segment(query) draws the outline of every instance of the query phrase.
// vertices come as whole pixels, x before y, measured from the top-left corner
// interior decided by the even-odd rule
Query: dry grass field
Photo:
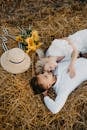
[[[7,72],[0,66],[0,130],[87,130],[87,82],[82,83],[79,88],[74,91],[69,97],[66,103],[62,109],[58,114],[54,115],[50,112],[48,110],[45,106],[43,102],[42,97],[41,95],[34,95],[31,89],[29,83],[30,78],[35,75],[35,67],[36,57],[35,53],[32,53],[28,55],[30,55],[32,63],[28,71],[24,73],[15,75]],[[44,50],[50,45],[52,40],[56,38],[58,38],[67,37],[68,35],[73,33],[79,30],[87,28],[87,1],[85,0],[4,0],[0,0],[0,35],[3,35],[2,29],[3,27],[7,27],[10,33],[14,35],[18,35],[19,33],[17,26],[27,27],[30,25],[39,32],[40,38],[43,43],[42,49]],[[12,40],[8,38],[8,42],[7,45],[9,49],[15,47],[17,47],[17,43]],[[2,41],[0,39],[0,57],[4,51],[3,50],[1,45]],[[51,91],[51,95],[54,97],[55,96]]]

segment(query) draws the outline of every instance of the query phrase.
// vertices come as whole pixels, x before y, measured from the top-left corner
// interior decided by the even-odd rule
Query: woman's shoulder
[[[53,40],[51,45],[49,47],[46,52],[46,56],[68,56],[69,54],[68,55],[70,48],[70,47],[67,42],[66,40],[62,39],[57,39]]]
[[[63,39],[55,39],[51,42],[53,43],[49,46],[52,47],[56,47],[60,49],[61,47],[62,49],[67,47],[68,45],[67,41]]]
[[[52,42],[52,44],[60,44],[60,45],[64,43],[67,43],[67,41],[61,38],[59,39],[54,39]]]

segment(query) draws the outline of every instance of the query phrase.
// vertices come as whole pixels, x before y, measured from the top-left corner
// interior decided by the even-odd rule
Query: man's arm
[[[44,98],[44,102],[48,109],[54,114],[58,113],[62,108],[64,105],[68,97],[68,95],[67,94],[59,93],[55,100],[55,101],[48,96],[45,96]]]

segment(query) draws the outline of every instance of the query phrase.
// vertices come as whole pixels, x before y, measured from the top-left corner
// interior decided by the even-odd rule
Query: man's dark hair
[[[45,90],[42,86],[38,84],[38,78],[37,77],[33,77],[30,82],[30,86],[31,86],[34,92],[34,94],[39,94],[45,91]]]

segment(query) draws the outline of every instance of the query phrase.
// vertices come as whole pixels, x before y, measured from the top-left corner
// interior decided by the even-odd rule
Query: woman
[[[70,63],[68,67],[67,72],[69,72],[69,75],[72,79],[75,75],[75,69],[74,65],[76,60],[78,59],[76,58],[80,55],[78,54],[82,54],[87,53],[87,29],[83,29],[85,30],[77,31],[77,32],[73,34],[68,36],[67,38],[59,39],[55,39],[52,43],[48,49],[46,53],[47,58],[43,58],[41,62],[43,62],[44,66],[44,70],[47,71],[54,70],[57,65],[56,62],[61,61],[65,61],[70,60]],[[54,58],[49,58],[52,56]]]

